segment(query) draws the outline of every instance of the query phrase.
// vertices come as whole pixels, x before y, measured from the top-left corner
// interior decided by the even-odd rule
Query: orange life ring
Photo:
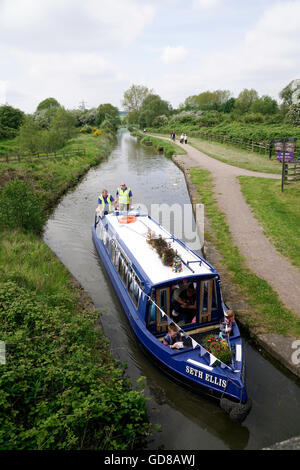
[[[131,223],[136,221],[136,217],[134,216],[123,216],[118,219],[119,223],[126,224]]]

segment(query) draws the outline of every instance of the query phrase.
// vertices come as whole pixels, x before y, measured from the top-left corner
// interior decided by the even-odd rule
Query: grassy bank
[[[300,331],[299,320],[294,314],[284,307],[278,299],[277,295],[268,284],[250,271],[246,266],[245,261],[234,244],[224,215],[219,209],[213,193],[213,181],[212,177],[208,171],[197,168],[191,168],[190,172],[192,181],[196,186],[202,201],[205,205],[206,216],[208,217],[210,225],[210,229],[205,235],[206,239],[210,241],[217,249],[221,255],[220,264],[225,267],[230,276],[230,280],[240,293],[242,299],[246,300],[251,308],[250,311],[237,313],[239,318],[252,329],[258,332],[275,332],[279,334],[299,337]]]
[[[198,138],[192,137],[194,138],[189,138],[189,143],[194,147],[207,155],[230,165],[249,170],[268,173],[281,174],[281,165],[275,160],[269,160],[268,155],[261,154],[247,151],[242,149],[238,149],[230,145],[217,143],[218,142],[211,142]]]
[[[281,190],[281,181],[251,177],[247,177],[241,176],[239,179],[243,193],[255,216],[263,226],[265,235],[270,239],[278,251],[288,258],[296,266],[300,269],[300,187],[296,185],[287,185],[282,193]]]
[[[0,235],[0,321],[1,327],[0,340],[6,344],[6,364],[0,366],[0,449],[29,449],[122,449],[141,448],[151,429],[147,418],[146,401],[142,390],[134,389],[125,375],[124,367],[112,357],[107,340],[98,324],[99,313],[95,312],[88,298],[70,278],[70,274],[42,240],[30,230],[20,228],[8,229],[2,228]],[[89,167],[96,164],[111,151],[114,141],[112,137],[79,136],[67,145],[86,147],[86,156],[6,165],[1,170],[1,196],[8,184],[16,178],[31,184],[32,190],[41,197],[44,208],[51,208],[60,196],[86,172]]]
[[[45,207],[53,205],[62,194],[71,186],[75,184],[81,176],[87,172],[90,167],[98,164],[100,160],[108,156],[115,141],[115,137],[109,134],[104,134],[97,137],[90,135],[79,135],[69,141],[64,150],[80,148],[85,148],[87,154],[69,157],[49,158],[24,160],[6,163],[2,163],[0,167],[0,188],[9,182],[17,178],[30,184],[38,193],[41,200]]]
[[[131,134],[139,139],[139,140],[142,145],[147,145],[147,142],[151,142],[152,147],[156,150],[162,149],[164,153],[164,155],[168,157],[172,157],[174,155],[179,155],[186,154],[186,151],[177,145],[173,143],[170,141],[168,141],[147,135],[145,135],[135,130],[131,130]]]

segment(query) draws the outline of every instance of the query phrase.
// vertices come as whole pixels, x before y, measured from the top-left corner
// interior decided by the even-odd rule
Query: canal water
[[[242,424],[233,423],[228,416],[219,408],[218,404],[188,391],[164,376],[141,351],[135,339],[121,305],[98,256],[92,241],[91,230],[97,203],[97,197],[103,188],[107,188],[113,195],[123,179],[133,191],[133,204],[141,203],[147,206],[163,203],[170,205],[177,203],[183,206],[190,203],[189,197],[183,174],[173,162],[162,155],[157,155],[152,149],[143,147],[125,130],[118,135],[118,143],[109,157],[100,163],[98,167],[91,169],[79,185],[65,196],[47,223],[44,234],[45,241],[91,296],[96,308],[102,312],[102,324],[106,335],[109,339],[114,356],[127,364],[127,374],[131,379],[134,387],[139,376],[144,376],[145,393],[148,398],[148,412],[152,423],[161,425],[161,431],[155,433],[148,445],[149,449],[185,450],[200,449],[261,449],[272,444],[300,434],[299,406],[300,400],[300,390],[297,384],[256,351],[249,343],[245,342],[246,355],[247,387],[248,393],[253,403],[252,411]],[[162,223],[169,229],[175,232],[183,229],[166,216]],[[183,238],[191,239],[193,234],[193,226],[190,232],[183,230]]]

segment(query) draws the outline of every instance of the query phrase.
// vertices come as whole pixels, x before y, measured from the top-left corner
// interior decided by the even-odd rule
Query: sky
[[[279,93],[291,81],[300,77],[300,0],[75,0],[0,0],[0,105],[5,103],[32,114],[41,101],[52,96],[67,109],[76,109],[83,104],[88,110],[108,102],[121,109],[124,92],[134,84],[146,86],[176,108],[189,96],[209,90],[226,89],[235,97],[245,88],[257,90],[259,96],[268,95],[280,101]]]

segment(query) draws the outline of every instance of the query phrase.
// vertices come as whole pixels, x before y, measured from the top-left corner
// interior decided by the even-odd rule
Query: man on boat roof
[[[130,210],[132,203],[132,192],[130,188],[126,186],[126,182],[121,182],[120,187],[117,189],[116,194],[116,198],[118,205],[120,211],[126,211]]]
[[[101,215],[99,216],[106,215],[113,211],[112,206],[116,207],[116,202],[112,196],[108,193],[107,189],[103,189],[101,195],[99,195],[98,199],[98,203],[97,212]]]

